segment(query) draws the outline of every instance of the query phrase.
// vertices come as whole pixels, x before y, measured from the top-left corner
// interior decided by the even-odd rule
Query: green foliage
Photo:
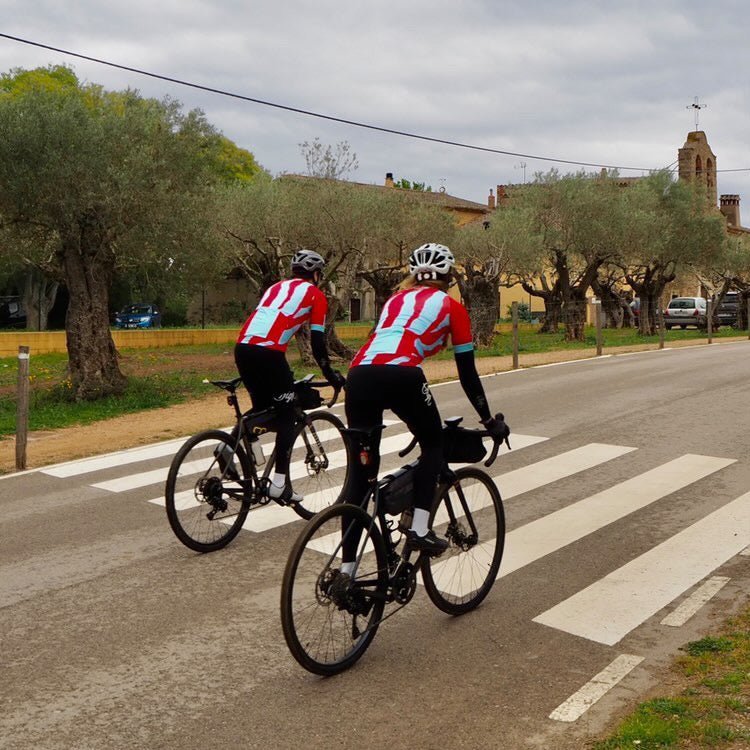
[[[747,701],[750,690],[750,610],[746,610],[743,614],[727,623],[720,632],[689,643],[684,649],[687,655],[681,658],[676,666],[687,683],[678,695],[659,697],[642,704],[618,726],[609,738],[593,745],[594,750],[631,750],[635,748],[694,747],[746,747],[750,737],[750,706]]]
[[[308,176],[337,180],[340,179],[352,171],[356,170],[359,166],[357,156],[351,149],[350,144],[346,141],[338,142],[335,147],[323,144],[317,136],[312,142],[306,141],[298,145],[306,163]]]
[[[734,646],[731,640],[725,637],[716,638],[708,636],[702,639],[688,643],[685,649],[688,654],[692,656],[698,656],[705,653],[715,653],[731,651]]]
[[[519,302],[517,307],[518,311],[518,320],[522,322],[531,323],[534,319],[534,315],[528,303],[524,302]],[[507,305],[507,311],[508,319],[512,319],[512,305]]]
[[[404,178],[394,181],[394,187],[405,190],[412,190],[418,192],[432,192],[432,187],[423,182],[410,181]]]

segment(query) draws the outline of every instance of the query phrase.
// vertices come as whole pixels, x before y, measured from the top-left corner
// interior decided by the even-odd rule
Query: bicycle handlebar
[[[330,387],[334,387],[334,393],[332,399],[328,401],[325,405],[329,409],[333,407],[337,401],[341,391],[343,387],[336,387],[332,386],[328,381],[311,381],[306,384],[314,388]]]
[[[493,447],[489,459],[483,463],[486,467],[490,467],[496,459],[501,445],[505,443],[510,451],[511,447],[508,436],[503,440],[493,440]],[[413,437],[408,446],[398,452],[399,457],[403,458],[414,449],[418,442],[416,437]],[[490,436],[491,432],[484,430],[476,430],[475,432],[482,437]]]

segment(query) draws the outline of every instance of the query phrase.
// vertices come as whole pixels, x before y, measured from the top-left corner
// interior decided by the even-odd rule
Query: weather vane
[[[700,110],[707,107],[707,104],[699,104],[699,97],[695,97],[694,102],[686,107],[686,109],[693,109],[695,117],[695,131],[699,131],[699,116]]]

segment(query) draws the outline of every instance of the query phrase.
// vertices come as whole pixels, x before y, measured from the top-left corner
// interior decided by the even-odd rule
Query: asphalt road
[[[750,343],[738,343],[610,357],[501,374],[483,379],[493,407],[504,411],[519,447],[499,458],[492,471],[505,500],[508,529],[506,555],[495,587],[479,610],[456,619],[437,611],[420,589],[411,604],[382,625],[369,651],[350,672],[325,680],[303,671],[286,650],[279,619],[279,590],[286,556],[304,522],[284,517],[260,531],[244,530],[226,550],[202,556],[183,547],[171,533],[160,503],[164,473],[174,444],[0,479],[0,748],[384,748],[579,748],[658,683],[681,645],[698,638],[747,603],[750,579],[750,493],[747,425],[750,421]],[[434,388],[443,416],[471,413],[456,383]],[[390,453],[383,468],[401,463]]]

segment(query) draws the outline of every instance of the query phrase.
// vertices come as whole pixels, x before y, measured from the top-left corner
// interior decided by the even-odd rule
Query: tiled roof
[[[476,211],[482,213],[491,213],[487,205],[457,197],[444,192],[434,192],[407,190],[389,186],[346,181],[329,180],[333,182],[342,182],[357,188],[394,192],[401,195],[408,199],[452,209]],[[311,177],[306,175],[287,174],[280,176],[285,179],[310,180],[323,180],[330,181],[325,178]]]

